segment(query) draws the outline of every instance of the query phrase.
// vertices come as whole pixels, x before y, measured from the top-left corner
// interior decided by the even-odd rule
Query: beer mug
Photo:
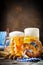
[[[24,39],[24,43],[29,43],[33,40],[38,39],[39,41],[39,28],[25,28],[24,31],[24,37],[25,35]]]
[[[9,52],[14,53],[15,53],[15,55],[19,56],[21,53],[22,55],[23,49],[24,37],[24,33],[20,31],[13,31],[15,32],[11,32],[9,35],[10,39],[10,45],[8,46],[11,46],[11,51]]]

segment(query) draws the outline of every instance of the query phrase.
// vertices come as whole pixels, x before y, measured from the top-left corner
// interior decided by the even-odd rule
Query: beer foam
[[[12,36],[24,36],[24,33],[20,31],[14,31],[9,33],[9,37]]]
[[[24,35],[27,36],[35,36],[39,38],[39,28],[25,28],[24,31]]]

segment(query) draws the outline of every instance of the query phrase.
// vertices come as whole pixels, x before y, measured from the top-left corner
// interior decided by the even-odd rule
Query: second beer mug
[[[24,31],[24,35],[25,35],[24,39],[24,43],[29,43],[34,40],[37,39],[39,39],[39,29],[37,28],[25,28]]]
[[[16,54],[14,55],[18,56],[22,55],[23,51],[23,47],[24,39],[24,33],[20,31],[13,31],[15,32],[11,32],[9,35],[10,39],[10,46],[9,44],[10,48],[10,53],[12,54]]]

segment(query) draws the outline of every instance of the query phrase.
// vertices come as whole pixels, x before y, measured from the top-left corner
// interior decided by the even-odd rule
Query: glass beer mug
[[[17,55],[15,56],[19,56],[23,53],[23,49],[24,37],[24,33],[20,31],[13,31],[15,32],[11,32],[9,35],[10,39],[10,45],[8,46],[11,46],[11,50],[10,53]]]
[[[24,43],[29,43],[34,40],[37,39],[39,40],[39,28],[25,28],[24,31],[24,35],[25,35],[24,39]]]

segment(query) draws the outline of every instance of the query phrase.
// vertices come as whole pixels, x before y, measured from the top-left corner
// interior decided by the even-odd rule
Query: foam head
[[[24,36],[24,33],[20,31],[14,31],[9,33],[9,37],[18,36]]]
[[[39,37],[39,28],[25,28],[24,31],[24,35],[27,36],[32,36],[40,38]]]

